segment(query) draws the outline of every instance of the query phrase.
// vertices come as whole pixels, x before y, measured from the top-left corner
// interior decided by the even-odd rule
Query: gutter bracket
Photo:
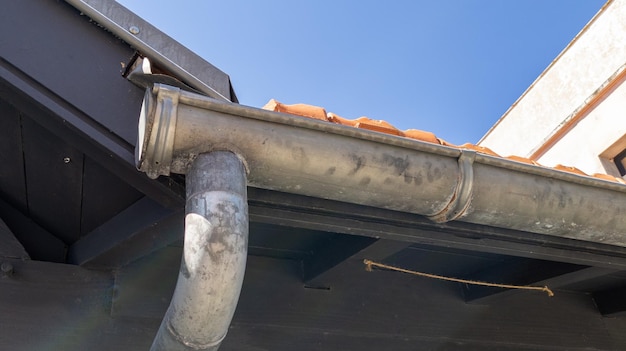
[[[459,171],[459,180],[449,203],[439,212],[427,217],[431,220],[437,223],[445,223],[459,218],[465,214],[470,205],[473,189],[474,178],[473,169],[473,163],[476,156],[476,152],[472,150],[463,149],[458,159]]]
[[[156,73],[154,69],[153,64],[147,57],[143,57],[137,54],[132,60],[124,74],[125,77],[130,81],[141,88],[145,89],[149,89],[156,84],[164,84],[175,87],[180,89],[198,94],[203,94],[203,93],[189,86],[172,75],[165,72],[161,73]]]

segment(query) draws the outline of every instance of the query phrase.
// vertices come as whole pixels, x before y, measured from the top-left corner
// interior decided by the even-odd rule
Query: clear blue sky
[[[197,0],[171,1],[119,0],[127,7],[228,74],[229,74],[241,104],[262,107],[271,97],[285,103],[307,103],[321,106],[346,118],[368,117],[387,120],[400,129],[413,128],[427,130],[452,143],[477,142],[483,135],[565,47],[604,4],[605,0],[524,0],[372,1],[368,0],[352,1],[332,0],[300,1],[275,0],[261,1],[219,1]]]

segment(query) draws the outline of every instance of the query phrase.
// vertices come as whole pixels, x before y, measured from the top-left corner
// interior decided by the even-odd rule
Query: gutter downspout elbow
[[[246,171],[242,162],[234,153],[227,151],[215,151],[208,153],[200,154],[193,162],[186,176],[186,192],[187,196],[183,255],[178,279],[174,294],[151,348],[151,351],[178,351],[217,350],[225,337],[232,319],[239,298],[246,264],[248,240],[248,213],[246,188],[247,182]]]

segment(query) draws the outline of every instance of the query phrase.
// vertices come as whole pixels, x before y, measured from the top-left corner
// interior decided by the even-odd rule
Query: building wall
[[[574,166],[589,174],[598,173],[607,173],[615,175],[620,175],[611,160],[613,156],[626,149],[626,143],[619,140],[626,135],[626,85],[623,81],[595,107],[588,112],[583,118],[537,160],[541,164],[549,166],[560,164]],[[613,150],[608,150],[612,145],[616,145]],[[607,159],[604,163],[602,155]]]
[[[617,126],[626,124],[620,121],[622,104],[617,97],[608,97],[600,101],[600,105],[589,112],[589,103],[596,103],[600,94],[609,88],[615,79],[620,79],[626,60],[626,0],[614,0],[608,2],[594,18],[515,103],[511,107],[482,139],[480,145],[485,146],[504,156],[516,155],[534,158],[547,166],[554,166],[557,162],[577,167],[589,173],[599,172],[606,173],[597,157],[604,147],[611,144],[625,132]],[[554,141],[555,135],[563,135],[565,131],[562,127],[570,121],[583,117],[581,121],[562,138],[556,141],[554,149],[546,151],[543,156],[539,151],[546,142]],[[623,96],[623,88],[619,87],[610,93]]]

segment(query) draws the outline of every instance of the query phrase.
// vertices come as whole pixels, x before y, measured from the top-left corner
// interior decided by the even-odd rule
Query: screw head
[[[64,157],[63,162],[66,164],[70,163],[71,161],[70,157]]]
[[[129,32],[134,35],[139,34],[140,30],[139,27],[133,25],[129,27]]]
[[[11,263],[7,262],[3,262],[0,266],[0,271],[6,275],[10,276],[13,272],[13,268],[14,269]]]

